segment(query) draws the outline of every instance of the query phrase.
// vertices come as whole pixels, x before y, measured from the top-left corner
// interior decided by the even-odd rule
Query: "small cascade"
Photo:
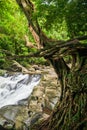
[[[3,106],[13,105],[17,105],[21,104],[21,106],[23,102],[21,101],[28,99],[28,98],[32,92],[34,88],[40,81],[41,75],[31,75],[19,73],[17,73],[13,75],[7,75],[7,73],[4,77],[0,76],[0,108],[5,107]]]

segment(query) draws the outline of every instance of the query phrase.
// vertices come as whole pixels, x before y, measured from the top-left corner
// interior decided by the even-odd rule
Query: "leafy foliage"
[[[41,28],[46,34],[49,38],[57,39],[61,40],[65,40],[71,38],[69,37],[74,38],[81,35],[87,34],[87,1],[85,0],[54,0],[31,0],[31,2],[33,2],[35,10],[33,14],[32,20],[37,19]],[[0,49],[4,49],[10,51],[10,52],[18,55],[22,54],[26,55],[30,52],[37,51],[33,49],[29,49],[25,47],[25,41],[24,37],[26,34],[29,38],[29,41],[34,41],[31,34],[28,29],[28,24],[26,19],[23,13],[19,8],[19,7],[16,2],[16,0],[6,0],[5,2],[2,0],[0,0]],[[3,52],[0,52],[0,55],[1,57],[5,56],[5,53],[1,54]],[[1,60],[2,62],[6,60],[2,58]],[[27,59],[28,63],[30,61],[31,63],[31,59],[28,61]],[[21,59],[17,59],[20,61],[21,61]]]
[[[17,42],[21,40],[21,38],[23,42],[24,38],[24,34],[28,33],[27,25],[27,21],[26,21],[24,16],[21,11],[20,11],[18,6],[15,1],[16,0],[8,0],[5,2],[2,0],[0,2],[0,8],[1,6],[0,11],[0,20],[1,18],[0,27],[0,42],[2,39],[3,44],[5,42],[7,42],[7,43],[6,44],[9,44],[9,42],[11,42],[14,44],[11,46],[14,46],[15,42]],[[5,36],[8,40],[8,41],[5,39],[4,41]]]
[[[33,41],[30,33],[29,33],[27,21],[24,15],[17,4],[15,0],[6,0],[5,2],[2,0],[0,0],[0,57],[1,55],[0,60],[1,58],[0,62],[2,65],[5,61],[4,56],[5,56],[4,51],[3,53],[2,49],[7,50],[11,53],[13,53],[18,55],[22,54],[21,53],[25,55],[26,54],[28,54],[28,49],[25,45],[25,41],[24,36],[26,35],[30,37],[28,38],[32,41]],[[20,60],[19,58],[18,60]],[[26,59],[25,60],[26,62]]]
[[[87,34],[87,1],[85,0],[54,0],[56,1],[52,0],[36,0],[38,1],[32,0],[34,1],[36,5],[36,9],[38,10],[36,13],[37,18],[38,16],[38,20],[42,28],[47,32],[49,36],[52,36],[56,38],[61,39],[61,38],[65,39],[69,37],[73,37],[72,38],[77,36]],[[56,31],[56,36],[55,34]]]

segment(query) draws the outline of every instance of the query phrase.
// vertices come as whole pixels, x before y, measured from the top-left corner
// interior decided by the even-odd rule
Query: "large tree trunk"
[[[58,76],[58,78],[60,81],[61,90],[61,94],[60,101],[58,101],[49,119],[44,122],[39,128],[39,130],[75,130],[86,130],[87,128],[87,65],[86,56],[87,54],[85,53],[87,50],[87,46],[85,51],[84,49],[84,54],[82,49],[82,52],[80,49],[80,54],[77,50],[76,55],[72,56],[72,66],[70,69],[64,61],[63,58],[52,60],[51,58],[51,62]]]
[[[80,69],[69,71],[69,73],[64,74],[62,82],[63,82],[63,86],[62,101],[58,102],[53,113],[52,114],[49,123],[49,130],[71,130],[69,129],[76,130],[86,130],[87,126],[87,65],[85,65],[80,68]]]
[[[43,46],[44,49],[42,50],[41,55],[45,55],[43,56],[50,61],[54,68],[58,76],[58,80],[60,80],[61,91],[61,95],[60,100],[56,105],[53,112],[48,120],[38,127],[38,130],[82,130],[86,130],[87,126],[87,63],[86,59],[87,55],[87,45],[83,45],[79,43],[79,40],[83,40],[86,38],[87,40],[87,35],[86,37],[74,39],[70,41],[64,42],[62,40],[60,43],[57,41],[47,38],[41,30],[38,24],[37,20],[32,21],[32,12],[34,12],[34,7],[30,0],[16,0],[19,5],[23,10],[27,18],[29,23],[29,27],[33,28],[31,29],[30,30],[33,36],[36,42],[41,45],[37,45],[38,47]],[[71,63],[72,67],[68,67],[67,63],[64,61],[64,57],[67,56],[67,55],[71,57]],[[55,46],[50,46],[48,45],[53,45],[55,42]],[[35,39],[36,38],[37,36],[37,39]]]

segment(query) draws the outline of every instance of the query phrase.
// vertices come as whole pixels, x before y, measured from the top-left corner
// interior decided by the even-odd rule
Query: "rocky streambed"
[[[53,68],[50,66],[43,66],[39,67],[35,66],[34,65],[33,69],[30,69],[32,72],[34,68],[34,70],[36,73],[40,71],[42,71],[41,78],[39,84],[35,86],[31,94],[28,99],[27,104],[25,100],[24,99],[24,103],[20,103],[19,105],[14,105],[6,106],[0,109],[0,125],[1,125],[5,128],[11,128],[19,130],[26,130],[38,121],[44,120],[44,119],[48,118],[52,111],[56,103],[59,99],[60,95],[60,87],[58,82],[57,81],[57,77],[55,73]]]

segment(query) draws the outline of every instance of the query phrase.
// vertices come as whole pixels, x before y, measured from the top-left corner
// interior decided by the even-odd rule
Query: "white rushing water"
[[[1,77],[0,75],[0,108],[1,108],[8,105],[18,105],[20,102],[21,101],[28,98],[32,92],[34,87],[39,83],[40,79],[40,75],[36,75],[20,74],[18,73],[12,76],[7,76]]]

